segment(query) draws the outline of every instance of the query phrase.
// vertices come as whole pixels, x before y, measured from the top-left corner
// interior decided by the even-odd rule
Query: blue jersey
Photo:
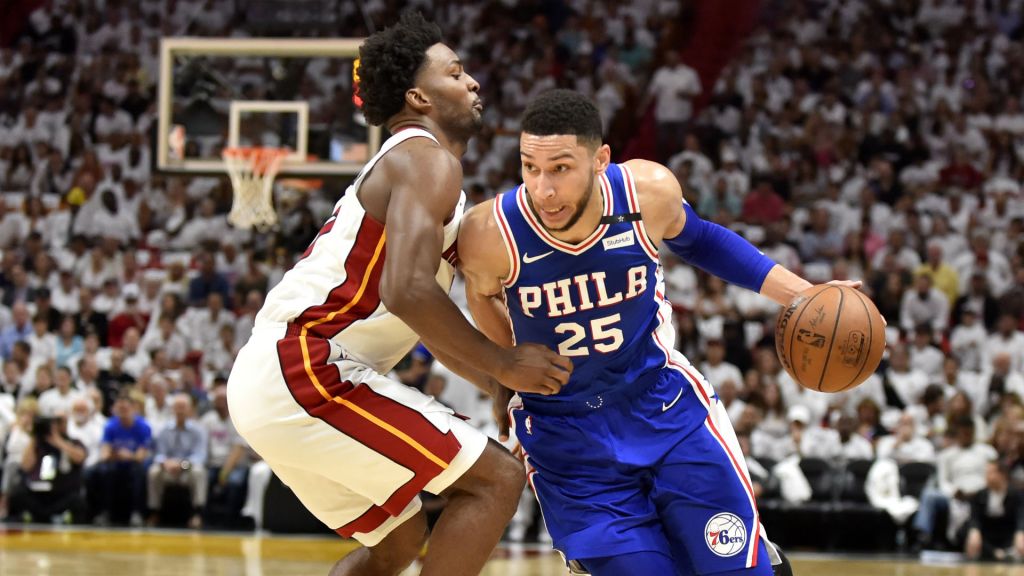
[[[513,431],[521,444],[529,478],[539,500],[555,547],[595,573],[623,573],[603,563],[622,555],[656,552],[671,560],[674,568],[651,570],[658,573],[697,574],[724,573],[755,568],[744,575],[767,576],[772,573],[761,538],[763,533],[743,457],[725,411],[707,380],[674,348],[674,332],[656,251],[643,226],[634,180],[627,167],[611,164],[599,180],[604,209],[600,225],[583,241],[574,245],[556,239],[544,229],[527,202],[527,191],[521,186],[498,197],[494,210],[511,262],[509,278],[504,279],[506,300],[516,341],[544,344],[573,360],[574,370],[568,382],[556,396],[522,394],[510,404]]]
[[[527,202],[527,190],[522,185],[499,196],[494,208],[511,264],[510,276],[504,280],[506,300],[516,342],[544,344],[572,360],[574,368],[568,384],[555,396],[520,394],[529,402],[562,402],[597,397],[640,379],[665,366],[675,338],[670,319],[671,309],[664,297],[663,279],[655,247],[644,229],[633,178],[627,167],[611,163],[599,179],[604,208],[601,224],[584,240],[574,245],[554,238],[544,227]]]

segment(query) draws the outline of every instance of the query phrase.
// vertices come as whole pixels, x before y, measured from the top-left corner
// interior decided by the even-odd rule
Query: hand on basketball
[[[863,281],[859,280],[834,280],[827,282],[828,285],[845,286],[853,288],[861,291],[863,285]],[[883,315],[882,317],[883,325],[887,326],[887,321]]]
[[[863,284],[862,280],[834,280],[827,282],[828,285],[845,286],[860,290]]]
[[[572,370],[572,361],[557,354],[546,347],[535,344],[522,344],[507,350],[507,359],[497,375],[498,380],[506,387],[514,391],[546,395],[556,394],[568,380]]]

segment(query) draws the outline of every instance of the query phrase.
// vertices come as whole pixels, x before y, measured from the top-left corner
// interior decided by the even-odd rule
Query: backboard
[[[156,151],[157,171],[185,175],[215,175],[227,172],[221,154],[225,147],[254,146],[288,147],[291,152],[281,166],[281,176],[334,177],[355,175],[381,145],[381,129],[365,125],[353,88],[357,71],[358,48],[363,39],[225,38],[173,37],[161,40]]]

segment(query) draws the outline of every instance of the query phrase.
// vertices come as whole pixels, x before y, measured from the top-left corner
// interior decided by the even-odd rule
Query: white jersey
[[[378,152],[366,165],[335,206],[333,213],[300,260],[269,293],[255,320],[256,328],[289,322],[288,334],[325,338],[339,346],[344,357],[364,364],[381,374],[389,372],[419,340],[419,336],[401,320],[386,309],[380,299],[379,288],[385,257],[386,227],[365,212],[357,196],[360,185],[383,155],[399,144],[411,138],[424,137],[436,141],[430,133],[421,129],[404,129],[389,138]],[[454,279],[455,245],[465,203],[465,193],[461,193],[452,219],[444,225],[443,253],[436,280],[447,293]]]

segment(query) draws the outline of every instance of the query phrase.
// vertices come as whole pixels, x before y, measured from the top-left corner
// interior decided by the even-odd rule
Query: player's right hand
[[[505,386],[513,391],[547,395],[556,394],[568,380],[573,368],[571,360],[561,356],[544,346],[527,343],[507,349],[507,358],[496,377]]]

